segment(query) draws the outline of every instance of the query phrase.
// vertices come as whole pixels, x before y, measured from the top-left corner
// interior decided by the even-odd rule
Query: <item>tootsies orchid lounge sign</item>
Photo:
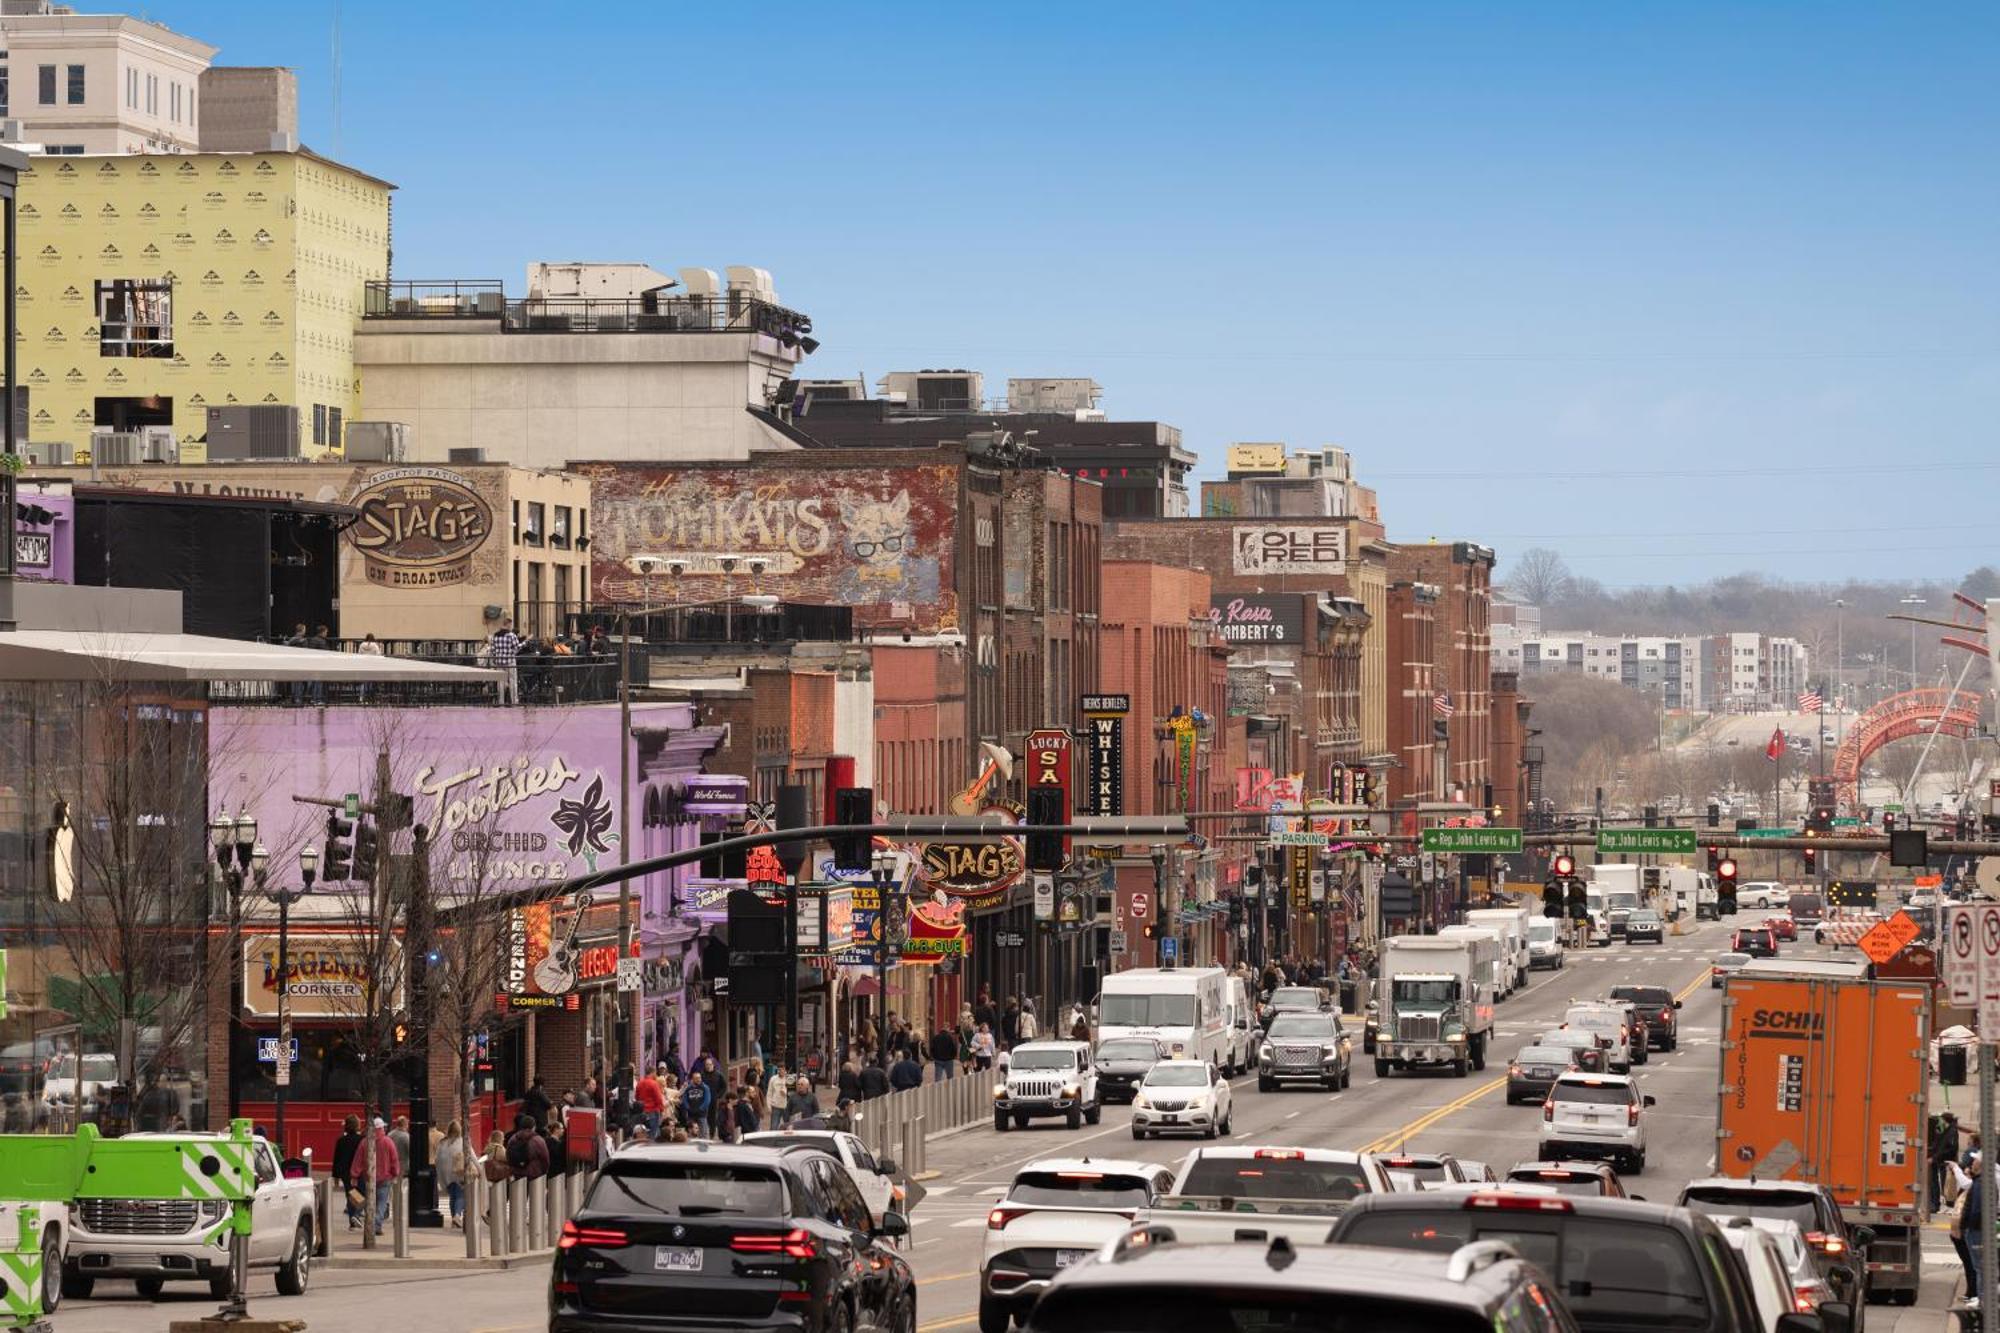
[[[305,710],[242,708],[211,723],[211,779],[219,801],[247,806],[276,857],[323,838],[324,808],[294,803],[294,795],[338,798],[351,791],[372,802],[379,754],[387,754],[392,787],[413,797],[413,819],[427,828],[434,849],[433,882],[455,894],[528,888],[588,873],[617,859],[618,709],[609,708],[539,709],[456,708],[411,710],[340,708]],[[679,704],[635,708],[635,732],[664,734],[692,710]],[[643,738],[632,757],[635,788],[649,776]],[[402,834],[387,850],[407,851]]]

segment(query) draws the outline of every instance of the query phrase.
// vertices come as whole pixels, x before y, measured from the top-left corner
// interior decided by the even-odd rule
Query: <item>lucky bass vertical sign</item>
[[[1042,786],[1057,787],[1063,794],[1063,808],[1066,812],[1075,810],[1072,782],[1072,760],[1073,738],[1067,730],[1058,728],[1043,728],[1030,733],[1026,739],[1026,757],[1028,765],[1026,784],[1029,789]],[[1063,841],[1065,858],[1069,855],[1071,840],[1066,836]]]

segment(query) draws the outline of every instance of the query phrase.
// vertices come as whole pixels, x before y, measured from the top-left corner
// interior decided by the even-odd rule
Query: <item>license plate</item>
[[[1092,1251],[1085,1249],[1061,1249],[1056,1251],[1055,1260],[1056,1266],[1059,1270],[1085,1261],[1090,1258]]]
[[[654,1267],[656,1271],[694,1273],[701,1271],[703,1264],[703,1250],[697,1248],[656,1246]]]
[[[1178,1123],[1180,1117],[1176,1114],[1162,1114],[1160,1118],[1162,1123],[1167,1124],[1171,1124]]]

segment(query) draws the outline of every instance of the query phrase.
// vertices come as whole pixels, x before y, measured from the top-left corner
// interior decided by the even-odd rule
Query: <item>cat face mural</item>
[[[892,501],[868,500],[856,502],[842,496],[839,501],[840,516],[852,551],[858,562],[858,571],[863,578],[892,580],[900,578],[905,551],[910,542],[909,522],[910,496],[904,489]]]

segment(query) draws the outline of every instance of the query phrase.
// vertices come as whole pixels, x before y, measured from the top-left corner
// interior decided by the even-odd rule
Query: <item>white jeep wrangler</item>
[[[1010,1124],[1023,1129],[1031,1118],[1065,1117],[1070,1128],[1100,1123],[1102,1105],[1090,1046],[1084,1042],[1048,1040],[1025,1043],[1012,1050],[1003,1081],[993,1088],[994,1125],[996,1132],[1005,1132]]]

